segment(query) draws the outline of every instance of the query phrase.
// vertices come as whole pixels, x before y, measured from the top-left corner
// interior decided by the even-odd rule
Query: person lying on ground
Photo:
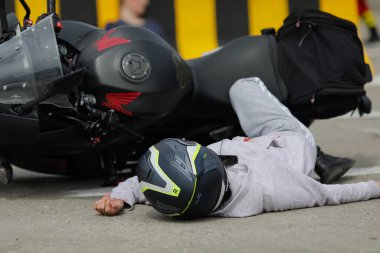
[[[380,182],[373,181],[339,185],[327,185],[313,179],[317,150],[312,133],[291,114],[267,89],[259,78],[246,78],[235,82],[230,91],[230,98],[244,131],[250,137],[236,137],[231,140],[227,139],[205,147],[195,142],[178,139],[166,139],[153,146],[140,158],[136,169],[137,175],[121,183],[108,194],[95,203],[95,211],[105,215],[116,215],[126,208],[132,210],[135,203],[150,204],[161,213],[175,217],[186,219],[200,218],[206,216],[241,217],[253,216],[265,212],[281,211],[368,200],[380,197]]]

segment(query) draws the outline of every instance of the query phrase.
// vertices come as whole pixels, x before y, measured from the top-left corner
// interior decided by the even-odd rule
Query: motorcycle
[[[12,180],[12,165],[31,171],[54,174],[80,176],[107,175],[106,185],[114,182],[120,174],[132,173],[138,157],[151,145],[165,137],[187,138],[205,144],[238,135],[244,135],[230,102],[228,93],[232,84],[240,78],[259,76],[275,96],[286,105],[288,92],[277,66],[277,54],[275,48],[275,39],[273,35],[249,36],[239,38],[203,57],[187,61],[183,60],[175,50],[159,36],[143,28],[124,26],[108,31],[78,21],[61,21],[56,14],[54,0],[48,0],[48,12],[39,17],[35,26],[29,19],[30,11],[25,1],[20,0],[26,11],[22,27],[13,13],[6,15],[3,0],[0,7],[1,25],[0,58],[0,177],[5,184]]]

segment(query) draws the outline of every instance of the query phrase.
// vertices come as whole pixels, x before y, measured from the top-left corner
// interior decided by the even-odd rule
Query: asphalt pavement
[[[149,206],[137,206],[134,211],[114,217],[105,217],[97,214],[91,209],[96,199],[111,189],[99,187],[101,180],[83,180],[32,173],[16,169],[13,184],[6,186],[0,185],[0,252],[161,252],[346,252],[380,252],[380,199],[356,203],[275,213],[262,214],[255,217],[238,219],[209,218],[187,222],[175,221],[160,215]],[[373,102],[373,114],[362,117],[346,115],[333,120],[317,121],[311,128],[319,144],[326,151],[332,154],[351,157],[357,160],[355,167],[338,183],[358,182],[373,179],[380,181],[380,43],[368,46],[367,51],[371,57],[376,74],[373,83],[369,84],[367,90]]]

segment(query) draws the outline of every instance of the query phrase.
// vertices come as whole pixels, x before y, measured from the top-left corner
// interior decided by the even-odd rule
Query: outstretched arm
[[[139,184],[137,176],[125,180],[127,181],[120,183],[117,187],[112,190],[112,192],[107,194],[101,199],[95,203],[95,210],[104,215],[110,216],[119,214],[124,208],[126,205],[131,211],[136,203],[143,203],[148,204],[148,203],[143,194],[140,190]]]
[[[380,197],[380,182],[373,181],[338,185],[325,185],[299,172],[286,167],[279,169],[273,168],[267,168],[271,174],[273,185],[264,185],[263,187],[268,193],[268,201],[264,201],[264,210],[268,212],[275,211],[280,211],[318,206],[330,205],[334,205],[352,202],[362,201]]]
[[[141,191],[140,188],[137,176],[128,179],[124,182],[120,183],[117,187],[113,189],[110,196],[115,199],[120,199],[122,200],[132,208],[135,204],[146,204],[148,203],[145,197]]]
[[[368,182],[363,182],[350,184],[336,185],[323,185],[328,193],[328,199],[327,204],[332,205],[353,202],[367,200],[374,198],[380,198],[380,182],[370,181]]]

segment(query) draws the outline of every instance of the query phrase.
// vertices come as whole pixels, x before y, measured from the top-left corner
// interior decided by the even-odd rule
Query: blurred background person
[[[369,37],[368,42],[379,42],[380,38],[378,32],[375,17],[369,5],[366,0],[358,0],[358,5],[359,15],[365,22],[369,30]]]
[[[166,36],[163,27],[155,20],[150,18],[146,18],[146,15],[150,2],[149,0],[120,0],[120,19],[113,23],[108,23],[106,26],[106,30],[109,30],[118,26],[124,25],[128,25],[142,27],[148,29],[162,37],[166,40]]]

